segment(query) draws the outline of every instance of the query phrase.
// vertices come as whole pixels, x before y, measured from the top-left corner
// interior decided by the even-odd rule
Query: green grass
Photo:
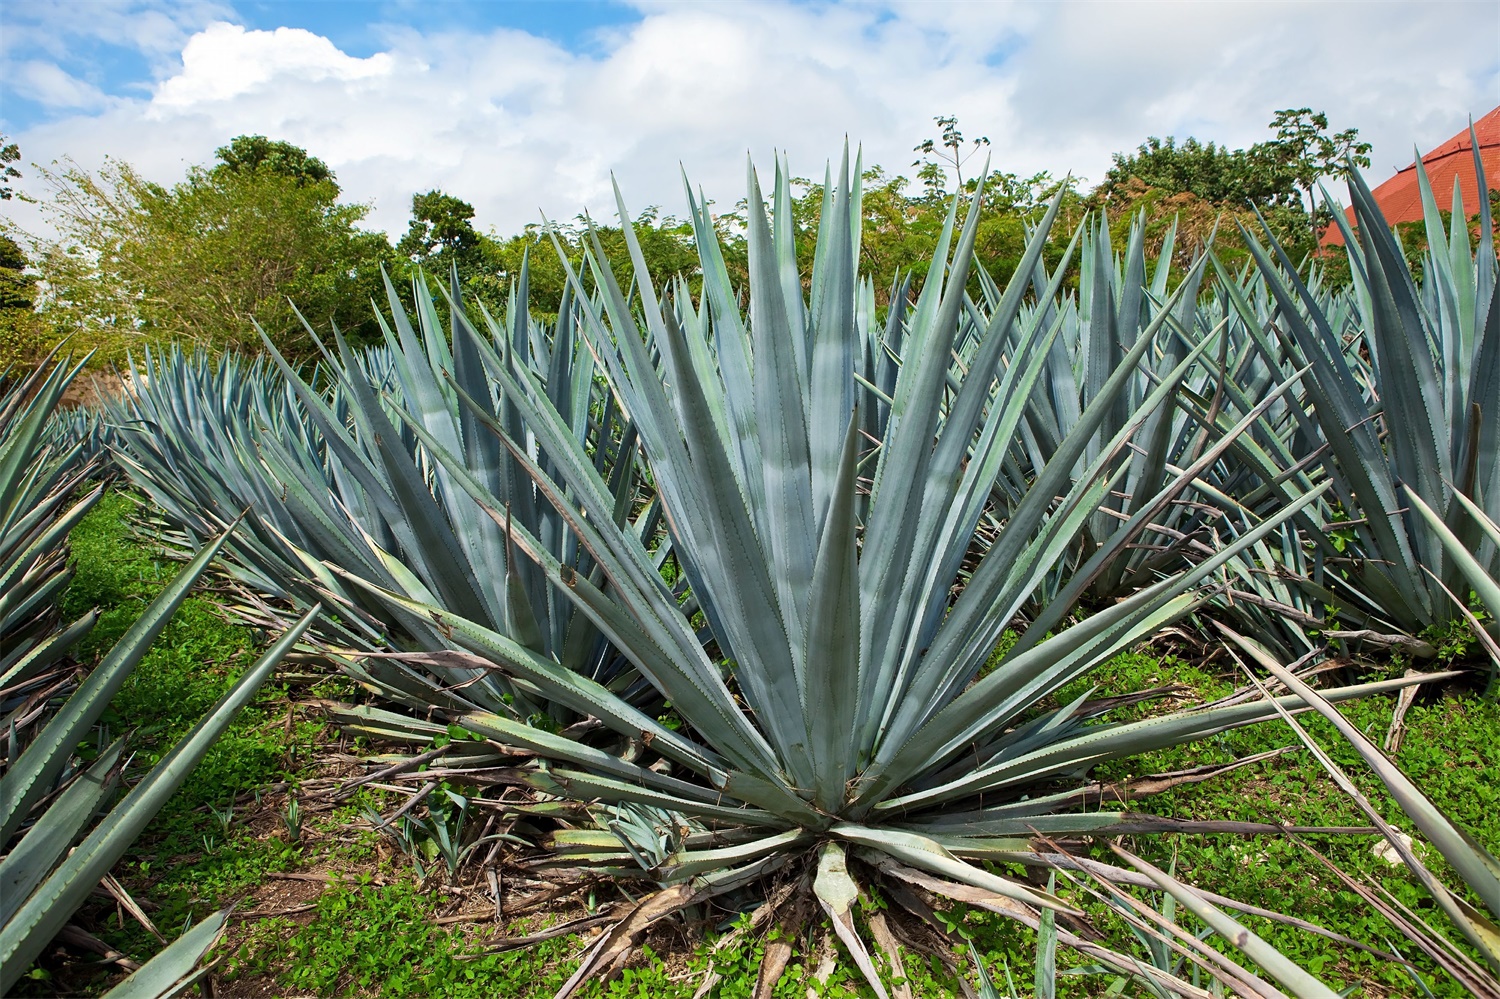
[[[1196,745],[1178,747],[1098,768],[1103,780],[1223,762],[1288,745],[1300,747],[1291,754],[1143,800],[1142,810],[1172,818],[1286,823],[1309,826],[1367,825],[1366,819],[1306,752],[1286,723],[1275,721],[1226,733]],[[1181,879],[1240,900],[1300,917],[1378,947],[1395,932],[1301,847],[1283,836],[1192,835],[1134,837],[1130,847],[1163,868],[1174,856]],[[1430,690],[1407,712],[1405,736],[1394,761],[1435,803],[1493,852],[1500,850],[1500,705],[1471,696],[1449,696]],[[1246,924],[1336,988],[1375,983],[1404,996],[1417,989],[1400,967],[1336,943],[1262,920],[1249,919]],[[1439,926],[1446,921],[1404,867],[1393,867],[1371,853],[1376,837],[1309,837],[1310,844],[1358,879],[1376,882]],[[1226,695],[1236,684],[1176,660],[1136,652],[1119,657],[1093,679],[1106,695],[1168,682],[1184,682],[1203,700]],[[1396,827],[1414,833],[1411,823],[1352,748],[1324,719],[1305,714],[1298,719]],[[1394,697],[1345,702],[1339,709],[1377,743],[1382,742],[1394,709]],[[1426,848],[1423,861],[1449,885],[1461,884],[1436,852]],[[1438,995],[1463,995],[1440,977],[1427,982]]]
[[[228,622],[213,603],[199,594],[188,597],[113,701],[104,719],[115,731],[131,731],[138,765],[148,769],[219,700],[256,656],[259,641],[250,629]],[[181,565],[155,556],[130,533],[135,502],[127,494],[112,492],[75,529],[70,539],[75,574],[63,602],[64,614],[77,616],[92,606],[101,609],[100,621],[83,645],[80,657],[86,661],[107,652]],[[144,834],[141,844],[178,856],[219,826],[203,806],[224,806],[241,793],[297,776],[287,765],[290,747],[274,723],[272,708],[286,703],[286,688],[271,681],[260,691],[255,702],[238,717]],[[319,727],[303,725],[293,736],[293,744],[309,742]]]
[[[320,996],[379,995],[395,997],[445,995],[457,998],[523,994],[539,983],[563,983],[557,969],[548,970],[569,949],[567,940],[542,946],[523,955],[464,960],[471,952],[460,934],[435,927],[429,921],[433,903],[408,877],[377,887],[368,873],[348,883],[337,882],[319,896],[312,921],[301,927],[284,918],[260,923],[227,965],[231,981],[249,975],[271,975],[290,992]]]
[[[241,802],[226,827],[217,817],[236,796],[310,777],[309,761],[328,732],[318,723],[294,720],[287,738],[288,688],[271,682],[159,815],[116,873],[170,937],[188,920],[272,884],[268,874],[314,867],[347,872],[315,898],[315,910],[295,917],[237,924],[225,948],[227,982],[269,981],[280,994],[330,996],[548,996],[570,975],[588,938],[559,938],[524,952],[484,953],[485,926],[436,927],[431,921],[448,897],[418,886],[404,858],[379,860],[376,836],[347,831],[365,797],[308,819],[309,842],[293,845],[255,801]],[[1132,838],[1131,848],[1163,866],[1173,862],[1181,879],[1257,905],[1286,911],[1379,947],[1394,934],[1299,847],[1283,837],[1174,835]],[[252,659],[263,636],[225,620],[209,599],[196,595],[185,604],[112,705],[110,728],[133,731],[139,767],[148,766],[214,702]],[[1445,697],[1434,691],[1411,708],[1398,762],[1428,795],[1491,850],[1500,849],[1500,707],[1472,696]],[[95,657],[118,637],[177,568],[134,537],[135,502],[119,492],[109,494],[72,535],[76,574],[64,602],[72,616],[97,605],[103,616],[82,655]],[[1170,817],[1288,822],[1305,825],[1362,825],[1364,820],[1302,749],[1286,756],[1143,801],[1144,810]],[[1395,966],[1295,930],[1250,919],[1253,928],[1337,988],[1359,986],[1358,995],[1418,995],[1417,987]],[[651,942],[620,979],[584,991],[591,997],[691,997],[708,965],[706,942],[684,954],[679,937]],[[1097,684],[1101,696],[1169,683],[1185,683],[1193,700],[1220,697],[1240,681],[1174,658],[1140,651],[1120,656],[1059,698],[1062,702]],[[1109,779],[1220,762],[1296,742],[1288,727],[1279,722],[1229,732],[1208,741],[1102,767],[1097,776]],[[941,912],[960,948],[972,939],[1003,985],[1002,965],[1009,967],[1024,995],[1030,990],[1036,935],[990,913],[952,905]],[[1377,881],[1422,913],[1434,912],[1413,879],[1370,854],[1371,838],[1310,837],[1311,843],[1357,877]],[[766,942],[751,936],[713,956],[723,979],[713,996],[730,999],[750,996]],[[1303,722],[1399,827],[1410,826],[1355,754],[1320,718]],[[144,931],[100,903],[92,912],[92,931],[126,952],[144,957],[158,946]],[[915,993],[932,999],[958,995],[957,984],[934,963],[907,955]],[[1378,742],[1389,723],[1394,700],[1385,698],[1343,705],[1342,710]],[[817,946],[803,941],[777,997],[806,996]],[[833,997],[870,995],[846,959],[818,994]],[[1065,975],[1059,982],[1062,995],[1103,995],[1111,979]],[[101,989],[110,976],[84,977],[67,983]],[[1428,978],[1437,996],[1459,994],[1441,979]],[[1117,713],[1122,720],[1160,709],[1149,704]],[[1061,949],[1059,968],[1078,968],[1080,960]],[[1430,850],[1426,859],[1441,877],[1450,873]],[[1398,674],[1404,663],[1390,662],[1380,672]],[[59,985],[32,982],[33,995]]]
[[[288,701],[286,688],[272,680],[212,748],[123,859],[115,873],[169,938],[190,920],[200,918],[271,872],[296,866],[295,852],[282,842],[257,837],[231,823],[227,830],[210,809],[226,809],[239,794],[300,777],[299,748],[313,746],[324,726],[303,721],[294,725],[290,743],[279,721]],[[211,601],[195,594],[187,599],[112,702],[102,720],[111,732],[130,732],[134,760],[126,778],[132,781],[154,765],[215,703],[254,660],[259,639],[250,629],[227,622]],[[129,494],[112,490],[70,534],[74,576],[60,604],[66,619],[99,608],[100,621],[75,654],[90,664],[108,651],[182,565],[158,556],[132,534],[137,505]],[[146,956],[160,945],[132,919],[118,919],[101,905],[79,916],[92,932],[127,954]],[[84,987],[85,983],[68,980],[66,988]]]
[[[433,900],[407,876],[381,886],[368,874],[335,883],[319,897],[314,917],[302,926],[285,919],[262,921],[227,960],[225,978],[232,983],[259,976],[271,978],[287,995],[417,997],[439,995],[456,999],[553,995],[571,974],[588,939],[559,938],[523,951],[492,954],[472,934],[432,926]],[[594,999],[689,999],[708,967],[708,945],[699,946],[688,960],[667,961],[647,945],[617,980],[589,985],[579,994]],[[715,954],[712,961],[724,980],[713,994],[721,999],[750,999],[764,952],[764,942],[750,937]],[[954,983],[913,958],[908,969],[909,981],[922,997],[954,997]],[[817,993],[831,999],[871,995],[849,961],[844,961]],[[795,962],[775,992],[777,999],[801,999],[806,996],[812,970]]]

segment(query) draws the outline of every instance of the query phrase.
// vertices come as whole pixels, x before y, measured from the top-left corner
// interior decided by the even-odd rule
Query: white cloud
[[[163,57],[174,63],[191,34],[216,20],[232,19],[236,16],[230,6],[211,0],[92,0],[80,3],[63,0],[11,0],[6,4],[5,31],[0,34],[0,53],[7,57],[18,51],[37,51],[62,61],[75,55],[78,40],[130,46],[155,64]]]
[[[182,52],[182,70],[157,86],[151,105],[159,116],[168,115],[174,110],[227,101],[276,80],[296,81],[304,84],[332,80],[346,83],[389,75],[394,61],[388,53],[379,53],[363,60],[346,55],[325,38],[302,29],[280,28],[270,31],[249,31],[237,25],[217,21],[190,38]]]
[[[1464,3],[1217,3],[765,4],[642,4],[640,21],[603,32],[588,53],[577,53],[521,31],[501,30],[480,34],[389,31],[381,53],[358,59],[305,29],[253,31],[231,23],[204,23],[179,43],[180,61],[165,69],[149,97],[112,99],[100,111],[57,118],[18,136],[29,160],[70,154],[89,166],[107,153],[131,161],[152,178],[169,182],[235,134],[261,133],[301,144],[335,168],[348,196],[373,204],[372,224],[397,234],[404,229],[411,193],[438,187],[475,203],[478,223],[508,233],[546,213],[565,220],[586,207],[601,218],[613,215],[608,176],[614,170],[632,207],[682,208],[679,163],[710,196],[730,205],[742,195],[746,150],[768,168],[774,149],[785,149],[797,173],[818,174],[846,136],[864,144],[866,160],[908,174],[914,143],[933,133],[932,116],[956,113],[969,135],[989,135],[997,168],[1024,173],[1045,169],[1100,179],[1113,151],[1132,148],[1150,134],[1202,137],[1241,146],[1262,139],[1274,109],[1306,105],[1327,111],[1335,128],[1357,125],[1374,144],[1374,180],[1409,161],[1411,144],[1432,147],[1493,106],[1500,94],[1499,7]]]
[[[9,68],[11,79],[17,93],[52,108],[95,108],[107,102],[105,96],[97,87],[73,76],[54,63],[38,60],[29,60]]]

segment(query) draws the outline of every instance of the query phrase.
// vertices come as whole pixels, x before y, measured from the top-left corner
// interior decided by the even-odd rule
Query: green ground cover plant
[[[207,593],[190,597],[126,683],[107,716],[115,726],[133,725],[144,741],[140,754],[145,762],[185,731],[202,711],[220,697],[244,664],[253,659],[264,639],[246,626],[230,623]],[[75,575],[63,602],[65,611],[101,608],[100,624],[79,650],[86,657],[109,647],[171,576],[177,564],[138,538],[140,500],[125,492],[110,492],[71,535]],[[202,813],[202,806],[225,807],[242,794],[298,776],[287,764],[295,761],[298,748],[305,750],[321,727],[298,722],[289,740],[272,726],[274,706],[286,704],[287,686],[273,682],[263,687],[256,703],[247,709],[206,756],[172,802],[148,829],[148,839],[169,840],[168,847],[189,845],[211,830],[212,817]]]
[[[273,825],[282,800],[273,788],[289,780],[313,781],[328,764],[317,753],[329,730],[318,722],[298,721],[289,740],[281,720],[293,700],[327,690],[272,682],[204,760],[203,769],[165,807],[116,874],[164,927],[237,900],[247,909],[277,875],[332,868],[344,874],[312,894],[312,913],[233,922],[218,975],[219,996],[265,986],[282,995],[465,995],[550,996],[564,982],[588,936],[558,938],[529,950],[484,954],[491,929],[433,926],[449,897],[434,883],[420,884],[406,858],[380,851],[378,834],[356,828],[364,798],[313,822],[340,835],[293,847]],[[1391,930],[1352,893],[1333,888],[1331,876],[1307,851],[1283,836],[1194,835],[1132,839],[1130,848],[1188,880],[1270,909],[1292,912],[1377,947]],[[1500,843],[1500,705],[1459,692],[1419,700],[1406,711],[1406,733],[1395,759],[1446,811],[1494,850]],[[145,535],[150,510],[128,492],[111,491],[71,534],[76,573],[63,604],[71,610],[99,606],[102,626],[121,629],[171,574],[171,564]],[[173,703],[210,701],[226,681],[221,668],[253,654],[262,638],[244,625],[229,623],[206,595],[193,597],[120,696],[131,706],[176,713],[144,745],[166,743],[190,718]],[[1177,818],[1263,820],[1269,811],[1293,824],[1358,823],[1358,815],[1302,751],[1153,796],[1153,811]],[[1169,681],[1186,686],[1178,698],[1212,700],[1237,686],[1233,674],[1184,650],[1142,648],[1113,657],[1092,678],[1102,695],[1121,694]],[[585,989],[584,996],[692,996],[720,934],[711,926],[702,940],[654,939],[619,979]],[[1420,995],[1409,976],[1372,956],[1265,920],[1251,920],[1255,930],[1333,983],[1361,984],[1365,995]],[[1002,985],[1006,966],[1027,985],[1037,934],[1007,919],[956,903],[939,912],[953,928],[962,975],[970,941]],[[1127,779],[1132,768],[1169,771],[1222,763],[1296,742],[1284,725],[1274,722],[1103,768],[1101,780]],[[1371,852],[1375,839],[1361,836],[1346,843],[1314,838],[1310,843],[1353,874],[1376,879],[1410,905],[1422,906],[1422,891],[1406,874]],[[751,997],[767,941],[753,938],[713,954],[713,967],[724,976],[713,996],[736,999]],[[962,995],[952,972],[907,954],[907,977],[925,998]],[[98,910],[100,937],[128,954],[150,945],[149,933],[105,906]],[[1388,698],[1354,702],[1345,713],[1377,739],[1388,729],[1395,702]],[[804,997],[818,962],[810,947],[773,994]],[[831,996],[872,995],[846,960],[817,994]],[[56,994],[60,980],[80,991],[98,990],[119,972],[26,984],[31,995]],[[1060,995],[1096,995],[1109,980],[1063,974]],[[1344,765],[1357,762],[1316,719],[1308,723]],[[207,806],[221,808],[241,795],[227,836]],[[1428,972],[1427,983],[1439,997],[1462,995]],[[503,928],[508,935],[544,928],[532,918]],[[1399,673],[1406,664],[1389,660],[1365,668]],[[1058,959],[1063,971],[1085,964],[1063,950]],[[1059,699],[1072,699],[1084,690],[1077,685],[1059,691]],[[1384,798],[1387,817],[1401,823],[1400,810]],[[1124,708],[1124,718],[1144,716],[1151,708]],[[1330,889],[1309,893],[1310,882]]]
[[[297,778],[296,751],[310,746],[323,726],[301,722],[289,738],[284,727],[269,728],[271,706],[286,703],[286,687],[262,686],[255,703],[241,713],[162,808],[121,862],[120,880],[138,891],[167,878],[167,889],[150,893],[154,922],[171,932],[211,913],[225,899],[271,870],[284,868],[293,861],[283,846],[229,831],[213,817],[213,808],[228,808],[240,794]],[[131,731],[135,753],[131,766],[141,773],[150,768],[226,693],[262,650],[269,637],[229,623],[212,601],[196,596],[187,598],[100,718],[109,731]],[[99,612],[96,627],[75,649],[75,657],[89,665],[107,654],[176,575],[180,565],[138,538],[140,500],[124,492],[107,492],[70,533],[72,579],[58,604],[65,616]],[[125,954],[141,954],[155,947],[154,935],[134,920],[101,920],[98,937]],[[82,986],[72,966],[59,984],[43,966],[25,987],[41,995]]]
[[[1243,837],[1211,835],[1171,837],[1159,843],[1136,837],[1132,849],[1161,866],[1175,858],[1177,873],[1186,880],[1278,912],[1289,912],[1370,943],[1392,931],[1293,837]],[[1489,700],[1458,695],[1425,697],[1405,711],[1405,731],[1393,760],[1450,816],[1493,852],[1500,843],[1500,757],[1493,735],[1500,730],[1500,706]],[[1152,811],[1182,819],[1226,818],[1247,821],[1263,820],[1269,813],[1289,825],[1361,825],[1360,812],[1300,747],[1285,757],[1152,796]],[[1407,973],[1374,956],[1264,920],[1251,919],[1254,929],[1329,982],[1378,984],[1400,995],[1415,988]],[[1157,772],[1175,771],[1299,745],[1286,725],[1274,722],[1225,734],[1207,743],[1152,753],[1132,764]],[[1428,908],[1423,889],[1404,869],[1372,851],[1382,840],[1366,837],[1302,837],[1303,841],[1352,874],[1379,884],[1416,909]],[[1233,676],[1205,674],[1167,656],[1139,654],[1119,657],[1100,677],[1102,687],[1124,691],[1153,675],[1188,684],[1196,696],[1208,701],[1231,692]],[[1374,697],[1345,705],[1341,712],[1378,743],[1389,729],[1397,701]],[[1343,767],[1358,773],[1359,756],[1321,718],[1302,721]],[[1411,827],[1394,798],[1372,794],[1387,819],[1411,834]],[[1457,881],[1436,852],[1427,849],[1422,858],[1450,884]],[[1111,764],[1097,775],[1104,780],[1126,778],[1121,765]],[[1451,982],[1427,980],[1440,994],[1462,995]],[[1376,781],[1361,781],[1367,793]]]

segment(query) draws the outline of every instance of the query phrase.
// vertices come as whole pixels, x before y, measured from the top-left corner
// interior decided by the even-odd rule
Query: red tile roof
[[[1470,131],[1466,128],[1421,158],[1439,208],[1445,210],[1451,208],[1454,184],[1460,187],[1466,217],[1479,211],[1479,198]],[[1416,168],[1415,162],[1372,190],[1373,196],[1389,225],[1422,220],[1423,214]],[[1489,189],[1500,189],[1500,106],[1472,123]],[[1320,241],[1324,246],[1344,244],[1338,226],[1330,225]],[[1349,220],[1353,224],[1353,210],[1348,209]]]

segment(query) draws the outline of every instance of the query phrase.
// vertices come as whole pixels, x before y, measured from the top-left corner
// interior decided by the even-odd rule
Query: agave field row
[[[76,788],[102,781],[111,763],[68,764],[67,750],[96,719],[73,705],[109,701],[103,664],[58,711],[66,735],[28,729],[66,693],[59,660],[80,625],[48,633],[44,604],[61,580],[60,540],[90,500],[70,500],[92,461],[111,460],[159,512],[163,545],[195,554],[181,592],[221,548],[230,606],[262,625],[298,619],[263,661],[263,673],[299,639],[370,694],[332,710],[345,729],[408,747],[406,765],[431,764],[469,788],[524,788],[500,809],[549,830],[536,866],[588,870],[645,885],[587,950],[559,997],[624,966],[650,927],[711,900],[751,914],[751,926],[827,924],[877,996],[911,994],[889,975],[927,896],[944,896],[1016,919],[1151,995],[1336,995],[1236,920],[1254,907],[1187,884],[1117,846],[1114,864],[1088,854],[1120,834],[1286,831],[1277,824],[1185,822],[1100,805],[1091,768],[1270,719],[1287,719],[1418,875],[1448,924],[1441,930],[1385,907],[1430,965],[1475,994],[1500,995],[1500,867],[1337,712],[1334,703],[1463,678],[1431,669],[1397,679],[1328,687],[1326,663],[1394,649],[1420,666],[1447,630],[1471,627],[1493,663],[1500,662],[1500,314],[1493,229],[1483,202],[1475,240],[1459,202],[1446,222],[1423,178],[1429,247],[1415,276],[1360,178],[1351,182],[1350,285],[1332,289],[1268,238],[1242,232],[1253,262],[1232,271],[1207,246],[1186,272],[1173,273],[1171,245],[1148,260],[1142,222],[1118,250],[1101,218],[1059,235],[1054,203],[1004,287],[973,252],[983,199],[957,200],[925,274],[860,274],[860,167],[846,158],[826,192],[810,269],[797,259],[788,170],[748,178],[748,285],[732,284],[705,201],[687,192],[699,273],[655,287],[619,202],[634,273],[615,273],[596,241],[575,267],[551,325],[529,316],[526,268],[499,316],[418,281],[411,315],[390,287],[380,347],[353,348],[336,334],[315,367],[297,367],[270,346],[255,360],[168,348],[147,354],[101,411],[40,425],[68,372],[46,376],[29,430],[4,452],[5,515],[5,628],[5,706],[17,718],[6,775],[5,835],[43,828]],[[1056,696],[1108,660],[1176,625],[1229,647],[1249,685],[1222,702],[1111,722],[1120,699]],[[1293,718],[1311,708],[1335,722],[1463,884],[1444,885]],[[1162,958],[1144,963],[1077,931],[1084,914],[1064,883],[1111,899]],[[5,925],[7,975],[18,974],[48,938],[30,910],[78,903],[35,893]],[[1206,928],[1198,936],[1132,907],[1138,888],[1164,891]],[[30,832],[5,857],[45,874],[60,858],[29,859]],[[859,916],[861,894],[889,899],[889,921]],[[764,965],[756,995],[770,995],[788,954]],[[458,841],[444,851],[455,866],[483,843]],[[1068,241],[1060,262],[1042,254],[1049,241]]]

